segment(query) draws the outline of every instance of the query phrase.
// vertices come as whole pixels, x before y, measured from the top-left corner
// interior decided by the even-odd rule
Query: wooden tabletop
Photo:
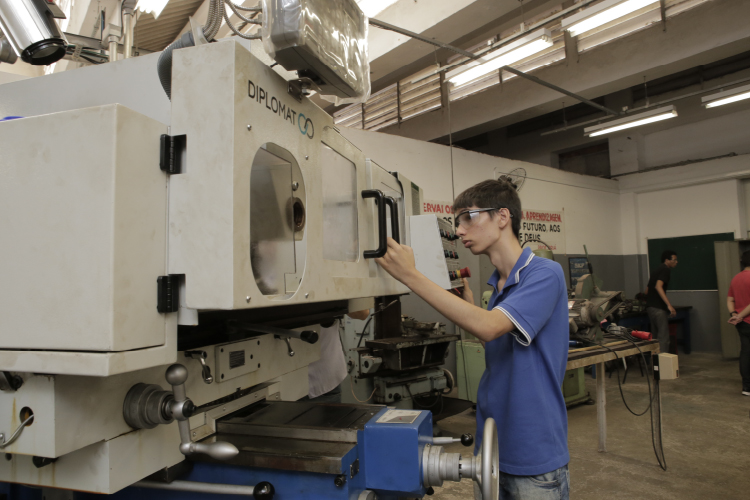
[[[608,346],[612,351],[602,348],[598,348],[589,350],[581,351],[572,350],[569,354],[566,370],[570,370],[620,358],[640,354],[640,352],[651,352],[657,354],[659,353],[659,340],[652,340],[650,341],[640,341],[636,342],[637,348],[631,343],[620,344]]]

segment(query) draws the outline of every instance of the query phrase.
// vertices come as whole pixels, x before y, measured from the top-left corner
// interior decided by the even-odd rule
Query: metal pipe
[[[179,480],[175,480],[170,483],[163,483],[155,481],[142,480],[132,485],[136,487],[163,490],[178,491],[224,495],[239,495],[252,496],[256,486],[207,483]]]
[[[433,39],[428,38],[418,34],[395,26],[385,22],[370,18],[369,20],[369,24],[380,28],[396,32],[424,42],[430,44],[450,50],[471,59],[479,59],[480,56],[456,47]]]
[[[133,18],[135,13],[131,10],[123,10],[123,33],[124,55],[124,59],[131,58],[133,53],[134,25]]]
[[[450,50],[473,60],[480,59],[481,55],[485,53],[490,49],[485,50],[475,54],[445,43],[425,37],[416,33],[398,27],[372,18],[368,20],[370,24],[380,28],[396,32],[433,45]],[[619,116],[620,113],[600,105],[583,97],[537,78],[526,74],[509,66],[502,67],[502,69],[541,85],[555,90],[596,108],[610,115]],[[578,5],[574,8],[579,8],[582,6]],[[524,30],[524,35],[529,30]],[[424,76],[420,81],[428,77]],[[440,71],[445,71],[442,67]],[[510,39],[515,39],[515,36]]]
[[[614,116],[618,116],[621,114],[604,106],[598,104],[574,93],[530,75],[509,66],[505,66],[500,69],[509,72],[538,84],[569,96],[582,102]]]
[[[108,50],[109,62],[116,62],[118,57],[118,42],[117,37],[113,36],[109,36]]]

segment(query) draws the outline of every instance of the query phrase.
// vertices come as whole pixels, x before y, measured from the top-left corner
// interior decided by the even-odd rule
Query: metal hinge
[[[160,169],[168,174],[178,174],[182,172],[181,163],[181,152],[186,146],[186,135],[181,135],[171,136],[163,133],[160,137]]]
[[[157,311],[160,313],[166,313],[175,312],[178,310],[179,300],[179,279],[180,275],[167,275],[157,277]]]

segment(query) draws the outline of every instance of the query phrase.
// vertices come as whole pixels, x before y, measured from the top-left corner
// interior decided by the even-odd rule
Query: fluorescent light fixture
[[[623,118],[614,120],[590,127],[584,128],[584,134],[591,137],[607,134],[630,128],[644,125],[678,116],[674,105],[654,109]]]
[[[169,0],[139,0],[135,8],[142,12],[147,13],[151,13],[155,19],[157,19],[165,7]]]
[[[562,29],[568,31],[571,36],[576,36],[589,31],[655,3],[659,3],[659,0],[605,0],[572,16],[562,20]]]
[[[458,86],[481,77],[504,66],[509,65],[529,57],[548,48],[553,45],[549,30],[543,29],[530,34],[483,56],[478,60],[447,73],[446,77],[452,84]]]
[[[368,17],[373,17],[379,14],[386,9],[397,2],[399,0],[356,0],[358,5],[364,14]]]
[[[746,85],[729,90],[703,97],[702,98],[702,103],[706,108],[710,108],[732,103],[735,102],[746,99],[750,99],[750,85]]]

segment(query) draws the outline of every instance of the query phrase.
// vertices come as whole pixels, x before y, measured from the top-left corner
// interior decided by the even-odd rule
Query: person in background
[[[668,318],[676,316],[676,311],[670,302],[666,294],[670,279],[671,271],[678,263],[676,251],[666,250],[661,255],[661,265],[652,272],[646,291],[646,309],[651,325],[651,332],[655,338],[659,340],[661,353],[669,353],[669,335]]]
[[[318,403],[341,403],[341,384],[347,375],[347,366],[339,333],[340,320],[336,319],[331,326],[322,326],[319,338],[321,353],[320,359],[310,364],[308,368],[308,374],[309,390],[308,395],[302,400],[309,400]],[[364,320],[369,316],[369,309],[346,314],[353,319]]]
[[[741,346],[739,363],[742,380],[742,395],[750,396],[750,250],[742,254],[740,263],[742,271],[733,278],[730,285],[727,298],[727,305],[730,315],[729,323],[736,326],[740,338]]]

